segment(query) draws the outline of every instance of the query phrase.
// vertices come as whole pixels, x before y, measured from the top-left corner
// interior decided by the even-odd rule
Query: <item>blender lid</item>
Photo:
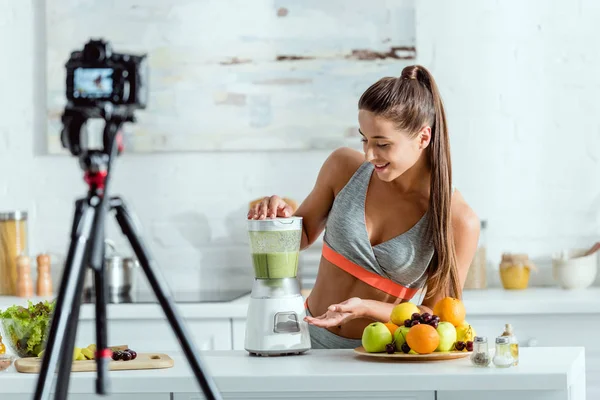
[[[300,230],[302,227],[302,217],[291,217],[287,218],[279,218],[260,220],[248,220],[248,231],[277,231]]]

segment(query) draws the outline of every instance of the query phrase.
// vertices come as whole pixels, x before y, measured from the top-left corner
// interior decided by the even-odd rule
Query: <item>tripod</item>
[[[48,399],[52,386],[52,378],[58,366],[57,383],[55,389],[55,399],[67,399],[79,313],[81,307],[86,267],[92,268],[94,277],[96,340],[97,350],[95,356],[97,369],[96,394],[109,394],[108,365],[112,355],[107,343],[106,319],[107,285],[104,274],[104,234],[105,220],[108,213],[114,211],[117,222],[130,244],[179,342],[189,364],[207,400],[221,400],[220,395],[213,380],[204,373],[204,368],[184,323],[175,308],[167,287],[141,236],[135,216],[120,197],[107,197],[107,190],[112,162],[122,150],[119,128],[123,122],[133,121],[133,116],[103,115],[106,122],[103,135],[104,150],[82,151],[78,141],[79,130],[88,117],[77,110],[66,110],[63,116],[64,129],[61,137],[64,146],[80,157],[80,166],[85,172],[85,180],[89,187],[87,196],[76,201],[68,253],[37,384],[34,399]]]

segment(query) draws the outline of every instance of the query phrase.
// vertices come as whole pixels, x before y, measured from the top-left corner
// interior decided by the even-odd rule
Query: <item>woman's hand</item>
[[[309,323],[316,326],[326,328],[341,325],[353,319],[364,317],[368,308],[363,301],[363,300],[357,297],[353,297],[339,304],[330,305],[326,313],[317,317],[306,316],[304,320]]]
[[[262,220],[267,218],[286,217],[291,217],[294,211],[292,207],[281,198],[278,196],[275,195],[263,198],[260,202],[258,202],[251,206],[247,216],[248,219],[258,219]]]

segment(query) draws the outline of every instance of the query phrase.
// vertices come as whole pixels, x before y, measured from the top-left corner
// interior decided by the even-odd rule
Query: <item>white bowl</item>
[[[587,256],[583,256],[588,249],[570,249],[554,255],[552,261],[553,277],[562,288],[567,289],[581,289],[589,287],[595,280],[597,273],[597,251]]]

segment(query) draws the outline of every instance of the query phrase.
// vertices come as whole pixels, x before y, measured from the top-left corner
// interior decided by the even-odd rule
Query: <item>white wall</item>
[[[600,13],[593,1],[556,2],[544,7],[541,0],[525,3],[515,1],[496,2],[427,0],[417,3],[417,61],[429,67],[437,78],[447,107],[451,132],[455,183],[480,216],[489,221],[490,262],[497,266],[501,251],[524,251],[541,260],[559,248],[577,245],[587,246],[600,237],[598,216],[600,137],[597,124],[598,56],[593,50],[599,29],[594,23]],[[201,285],[246,285],[251,274],[245,243],[244,218],[247,201],[262,195],[276,193],[302,199],[309,191],[327,151],[279,153],[207,153],[148,155],[125,155],[119,158],[114,177],[114,191],[124,195],[138,213],[155,256],[175,289],[195,288]],[[0,91],[0,209],[27,209],[30,213],[31,254],[43,251],[65,254],[75,198],[86,192],[75,157],[42,156],[44,111],[42,102],[43,44],[37,40],[42,18],[32,5],[33,1],[0,0]],[[122,241],[114,228],[109,234]]]
[[[492,260],[497,265],[502,251],[526,252],[547,266],[549,253],[565,247],[588,246],[600,239],[600,135],[597,115],[600,108],[598,99],[600,56],[593,49],[600,30],[596,22],[600,14],[600,5],[592,0],[546,2],[542,0],[523,2],[515,0],[497,2],[425,0],[417,2],[417,49],[419,61],[432,69],[444,95],[449,116],[456,184],[481,217],[489,220],[489,238]]]

